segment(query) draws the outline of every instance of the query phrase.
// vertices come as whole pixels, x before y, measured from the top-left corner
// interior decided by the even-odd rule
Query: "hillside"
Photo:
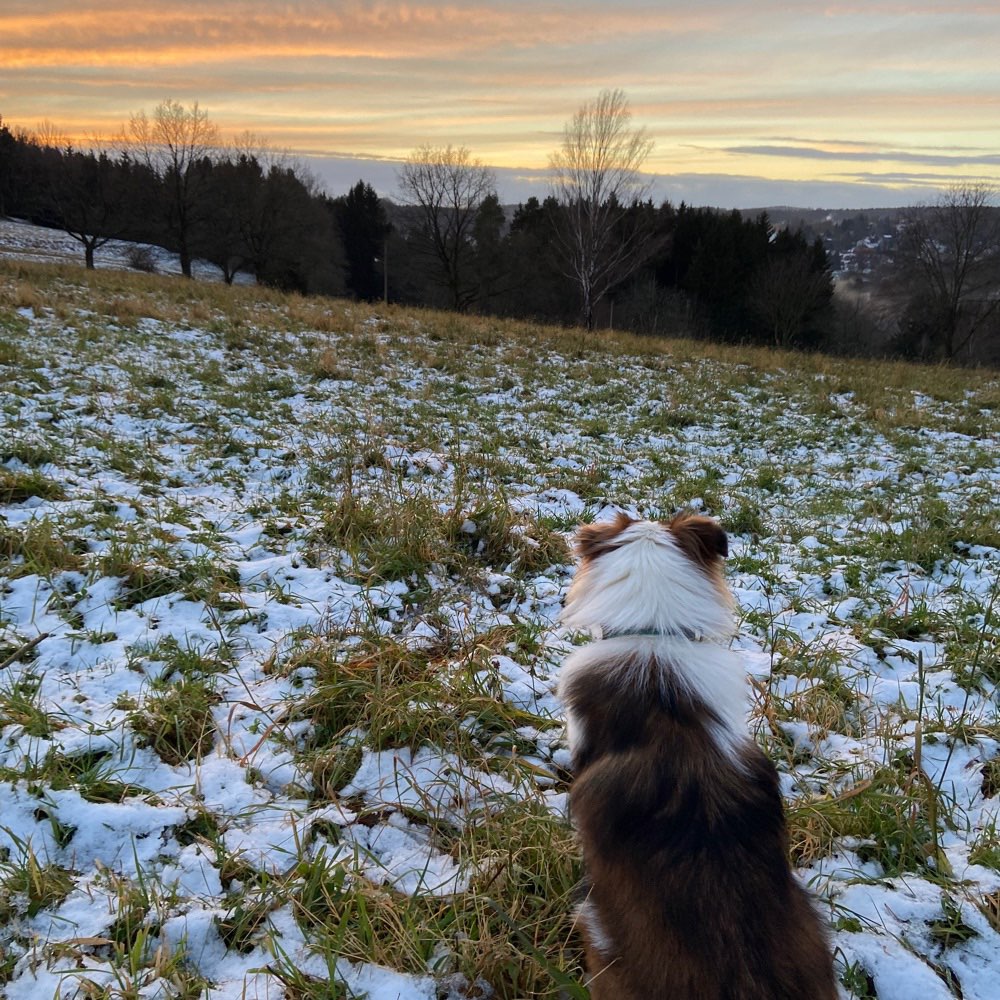
[[[469,997],[584,996],[572,910],[579,871],[566,812],[568,754],[554,684],[561,657],[583,639],[555,621],[573,570],[567,544],[575,525],[617,507],[655,517],[688,506],[719,516],[732,538],[728,574],[740,614],[739,648],[753,683],[752,729],[783,775],[795,863],[831,925],[846,998],[995,999],[1000,966],[1000,607],[1000,381],[989,374],[553,330],[500,321],[277,295],[266,290],[0,261],[0,988],[12,1000],[52,997]]]

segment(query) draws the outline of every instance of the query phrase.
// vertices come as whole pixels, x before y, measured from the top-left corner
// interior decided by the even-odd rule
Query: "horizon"
[[[694,10],[675,1],[632,0],[611,10],[593,2],[440,3],[322,2],[274,7],[256,0],[222,0],[209,11],[190,0],[157,11],[123,0],[104,5],[56,0],[10,0],[0,14],[0,113],[8,124],[33,131],[45,122],[81,145],[92,134],[112,135],[133,114],[169,99],[202,106],[225,136],[249,130],[306,163],[334,196],[361,178],[391,198],[399,164],[420,144],[463,146],[496,171],[501,201],[513,203],[547,193],[546,168],[566,123],[580,106],[604,88],[622,88],[630,100],[635,126],[645,128],[656,145],[646,164],[653,199],[747,209],[759,206],[868,210],[928,202],[954,183],[1000,183],[1000,10],[980,3],[834,3],[817,10],[710,0]]]
[[[666,201],[725,210],[753,211],[780,208],[805,211],[860,211],[894,210],[931,203],[940,192],[934,189],[912,187],[892,189],[854,184],[817,181],[790,183],[761,177],[705,174],[669,175],[646,175],[649,185],[649,197],[656,205]],[[331,196],[345,194],[358,180],[370,184],[381,197],[402,205],[395,175],[405,160],[367,159],[355,157],[300,154],[296,157],[320,182]],[[541,201],[551,193],[546,169],[491,167],[496,176],[499,199],[503,205],[520,205],[533,196]],[[787,200],[786,195],[809,200],[796,202]]]

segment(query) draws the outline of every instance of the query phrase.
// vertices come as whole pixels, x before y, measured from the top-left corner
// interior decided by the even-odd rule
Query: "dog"
[[[728,536],[712,518],[681,514],[668,522],[636,520],[620,513],[615,520],[583,526],[575,537],[578,568],[561,616],[566,626],[601,630],[601,638],[572,652],[562,664],[558,690],[565,706],[573,772],[569,807],[582,849],[588,889],[579,910],[590,996],[595,1000],[833,1000],[837,997],[831,951],[811,897],[793,875],[788,859],[788,838],[776,770],[746,730],[747,682],[738,655],[728,648],[733,632],[733,601],[722,576]]]

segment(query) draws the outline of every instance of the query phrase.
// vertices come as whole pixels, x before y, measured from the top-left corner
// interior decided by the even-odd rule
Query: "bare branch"
[[[131,116],[122,133],[128,147],[136,157],[164,182],[169,193],[165,203],[170,207],[166,222],[171,235],[176,242],[184,275],[191,277],[192,242],[205,204],[205,177],[199,167],[202,162],[215,156],[219,145],[218,129],[196,102],[188,109],[171,99],[156,106],[151,119],[143,110]]]
[[[907,218],[898,258],[904,283],[909,287],[910,308],[908,320],[912,335],[920,337],[920,353],[938,353],[949,361],[970,345],[1000,310],[1000,208],[996,207],[997,190],[987,184],[959,184],[949,189],[933,206],[914,209]]]
[[[593,325],[593,309],[614,284],[623,280],[644,261],[649,248],[647,231],[638,218],[632,226],[626,225],[630,208],[648,196],[649,184],[640,171],[654,144],[643,128],[634,128],[628,101],[622,90],[605,90],[593,101],[582,106],[565,127],[561,147],[549,157],[554,195],[563,209],[557,233],[566,275],[576,282],[580,290],[582,314],[588,329]]]
[[[468,266],[473,251],[472,232],[477,214],[484,200],[496,190],[495,174],[464,147],[436,147],[425,145],[414,150],[399,172],[398,181],[405,202],[419,208],[421,223],[420,236],[426,251],[437,263],[440,279],[448,290],[454,309],[466,309],[475,298],[476,290]]]

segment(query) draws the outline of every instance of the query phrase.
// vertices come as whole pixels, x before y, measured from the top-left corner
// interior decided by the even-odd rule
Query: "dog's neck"
[[[693,642],[703,642],[706,638],[705,634],[699,630],[681,626],[674,628],[661,629],[649,628],[601,628],[601,639],[611,639],[628,636],[643,637],[681,639]]]
[[[689,557],[666,528],[643,522],[631,526],[622,533],[617,547],[583,560],[567,596],[561,620],[570,627],[589,628],[602,627],[604,636],[643,636],[689,640],[703,637],[724,643],[733,633],[732,604],[716,565],[709,572]]]

